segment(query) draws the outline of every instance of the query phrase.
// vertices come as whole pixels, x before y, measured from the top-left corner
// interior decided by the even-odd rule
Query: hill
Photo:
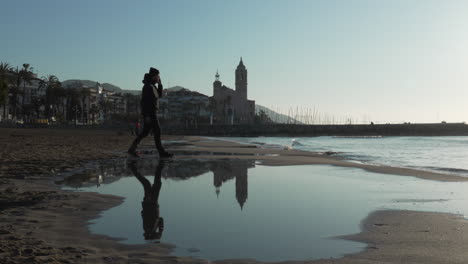
[[[97,81],[87,80],[73,79],[69,79],[71,80],[68,80],[61,82],[63,87],[73,86],[76,83],[80,83],[84,86],[90,87],[94,87],[98,82]],[[116,92],[120,92],[124,90],[115,85],[108,83],[101,83],[101,85],[104,89]]]
[[[256,104],[255,106],[255,110],[256,114],[263,110],[272,121],[276,123],[280,123],[287,124],[287,123],[292,124],[302,124],[299,121],[288,116],[281,114],[278,113],[266,107]]]
[[[104,89],[119,93],[128,93],[136,95],[140,94],[141,90],[126,90],[119,87],[110,83],[101,83],[101,85]],[[75,83],[79,82],[80,83],[84,86],[90,87],[94,87],[96,85],[97,81],[90,80],[70,79],[71,80],[66,80],[62,82],[62,86],[65,87],[72,87]]]
[[[72,86],[76,84],[74,83],[80,83],[84,86],[90,87],[94,87],[95,86],[97,82],[95,81],[89,80],[71,79],[70,80],[66,80],[61,82],[63,87],[67,88],[68,87],[74,87]]]
[[[109,83],[102,83],[101,85],[104,89],[109,90],[116,92],[123,92],[124,90],[119,87]]]
[[[104,89],[119,93],[129,93],[134,95],[138,95],[142,93],[140,89],[136,90],[129,90],[123,89],[118,86],[114,85],[110,83],[101,83],[101,85]],[[71,80],[66,80],[62,82],[62,86],[65,87],[72,87],[75,83],[79,82],[80,83],[84,86],[90,87],[94,87],[96,85],[97,81],[90,80],[70,79]],[[181,86],[176,86],[165,89],[169,92],[175,92],[183,90],[191,91]]]
[[[185,90],[190,91],[190,89],[185,88],[181,86],[176,86],[168,88],[164,89],[167,90],[169,92],[174,92],[182,90]]]

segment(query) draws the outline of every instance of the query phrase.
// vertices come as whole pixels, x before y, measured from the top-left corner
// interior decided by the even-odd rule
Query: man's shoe
[[[160,153],[159,154],[160,158],[169,158],[173,157],[173,154],[165,151]]]

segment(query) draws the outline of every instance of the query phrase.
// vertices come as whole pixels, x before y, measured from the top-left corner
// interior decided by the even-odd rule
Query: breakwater
[[[244,125],[199,125],[195,127],[176,126],[172,126],[168,124],[162,124],[163,134],[183,135],[220,136],[246,136],[250,137],[255,136],[468,136],[468,125],[461,123],[414,124],[384,124],[362,125],[310,125],[288,124],[266,124]]]
[[[260,136],[468,136],[468,126],[464,123],[443,123],[421,124],[382,124],[366,125],[362,124],[348,125],[312,125],[290,124],[263,124],[241,125],[199,125],[193,126],[175,125],[168,122],[161,122],[162,133],[168,135],[188,135],[211,136],[243,136],[247,137]],[[96,125],[47,125],[27,124],[21,125],[4,123],[0,123],[0,128],[38,128],[61,129],[77,129],[114,130],[120,133],[132,133],[135,124],[118,122],[112,123]]]

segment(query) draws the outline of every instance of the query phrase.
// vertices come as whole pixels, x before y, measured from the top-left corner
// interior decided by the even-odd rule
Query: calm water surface
[[[296,166],[274,167],[262,166],[253,161],[233,160],[214,161],[206,160],[177,160],[162,164],[152,159],[142,159],[134,163],[118,160],[104,164],[97,164],[92,171],[75,175],[60,183],[70,189],[116,195],[126,197],[123,204],[103,212],[101,217],[91,222],[90,229],[94,233],[123,238],[122,243],[134,244],[158,242],[175,244],[175,255],[205,258],[213,260],[239,258],[251,258],[264,261],[299,260],[339,257],[344,254],[362,251],[366,245],[333,237],[360,232],[360,222],[371,212],[377,209],[404,209],[468,214],[468,183],[446,183],[422,180],[416,178],[376,174],[357,169],[326,166]],[[164,229],[156,228],[151,239],[144,239],[150,226],[157,226],[164,222]],[[150,197],[157,198],[157,203],[152,203]],[[144,184],[149,184],[145,195]]]

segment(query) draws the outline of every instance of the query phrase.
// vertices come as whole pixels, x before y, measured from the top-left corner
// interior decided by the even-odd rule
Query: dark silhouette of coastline
[[[311,125],[289,124],[267,124],[245,125],[202,125],[200,124],[196,127],[190,127],[165,125],[165,133],[175,135],[190,135],[213,136],[247,136],[251,137],[258,136],[468,136],[468,126],[464,123],[449,123],[417,124],[408,123],[404,124],[396,124],[334,125]]]
[[[265,124],[243,125],[220,125],[198,124],[195,126],[175,125],[168,121],[159,120],[162,127],[164,125],[164,134],[169,135],[188,135],[211,136],[247,136],[251,137],[258,136],[292,136],[290,137],[307,136],[468,136],[468,125],[464,123],[422,123],[392,124],[372,124],[330,125],[313,125],[291,124]],[[113,130],[128,131],[128,124],[116,122],[107,124],[83,126],[69,125],[55,125],[39,126],[32,124],[13,124],[0,122],[0,128],[36,128],[86,130]]]

